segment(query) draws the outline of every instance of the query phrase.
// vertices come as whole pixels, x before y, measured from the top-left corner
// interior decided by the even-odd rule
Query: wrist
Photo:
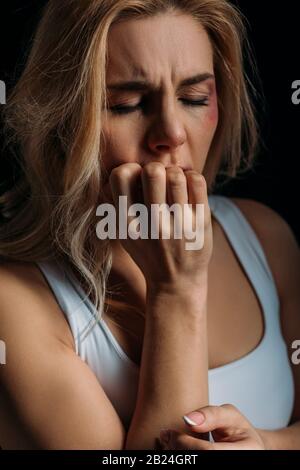
[[[204,272],[196,277],[190,278],[178,278],[170,282],[161,282],[153,283],[147,282],[147,297],[152,298],[158,296],[171,296],[189,297],[193,298],[194,294],[196,296],[207,294],[208,286],[208,272]]]
[[[170,317],[170,315],[174,315],[194,317],[199,320],[199,318],[206,318],[207,306],[207,283],[203,283],[202,285],[193,286],[181,283],[179,284],[166,285],[148,289],[147,288],[146,307],[148,314],[161,317],[161,315]]]

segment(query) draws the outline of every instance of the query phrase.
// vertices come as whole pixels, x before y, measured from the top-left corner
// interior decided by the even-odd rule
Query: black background
[[[291,85],[294,80],[300,80],[300,46],[298,38],[300,27],[300,2],[293,0],[287,0],[283,3],[270,2],[261,0],[237,0],[232,3],[237,4],[248,20],[248,30],[262,82],[266,105],[266,112],[259,114],[264,145],[260,152],[258,162],[254,170],[225,186],[218,192],[226,195],[251,198],[265,203],[281,214],[290,225],[300,241],[298,194],[299,182],[297,162],[300,157],[300,106],[293,105],[291,100],[292,90]],[[7,95],[21,73],[36,25],[46,1],[30,0],[1,2],[0,11],[0,79],[5,81],[7,88]],[[2,150],[0,162],[0,179],[2,190],[12,183],[14,172],[10,164],[10,155]],[[262,104],[258,103],[258,111]]]

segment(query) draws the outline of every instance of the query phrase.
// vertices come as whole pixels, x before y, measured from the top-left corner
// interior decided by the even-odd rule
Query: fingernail
[[[201,425],[205,420],[205,416],[200,412],[193,412],[183,416],[183,420],[184,420],[186,424],[193,426]]]
[[[160,438],[165,444],[169,444],[168,443],[170,440],[171,435],[170,431],[166,429],[162,429],[160,432]]]

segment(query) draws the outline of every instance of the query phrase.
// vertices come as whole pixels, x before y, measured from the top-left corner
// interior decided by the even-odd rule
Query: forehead
[[[202,72],[213,72],[213,53],[211,43],[205,30],[193,17],[185,14],[164,13],[150,18],[134,19],[126,20],[112,26],[108,36],[108,60],[107,73],[109,77],[114,76],[131,79],[135,76],[144,76],[148,78],[158,79],[158,75],[165,72],[178,76]]]

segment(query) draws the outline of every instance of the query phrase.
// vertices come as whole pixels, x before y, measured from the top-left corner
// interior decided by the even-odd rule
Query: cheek
[[[194,134],[196,137],[193,143],[192,150],[194,157],[194,168],[202,173],[205,165],[206,161],[213,139],[218,123],[219,114],[218,109],[218,105],[216,96],[214,95],[210,101],[210,104],[207,108],[205,113],[202,118],[200,126],[198,124]]]
[[[203,151],[207,150],[211,143],[217,127],[219,114],[218,111],[218,105],[216,96],[215,94],[211,97],[209,106],[206,108],[201,120],[200,127],[198,123],[198,128],[196,134],[198,138],[200,144]]]
[[[210,126],[215,129],[217,127],[218,119],[218,106],[216,93],[213,93],[211,97],[210,104],[207,115],[207,125]]]
[[[201,142],[200,145],[204,153],[208,152],[209,148],[211,144],[218,124],[218,120],[219,116],[217,98],[215,93],[211,98],[209,106],[208,106],[201,122],[200,132],[198,132],[198,136]]]

